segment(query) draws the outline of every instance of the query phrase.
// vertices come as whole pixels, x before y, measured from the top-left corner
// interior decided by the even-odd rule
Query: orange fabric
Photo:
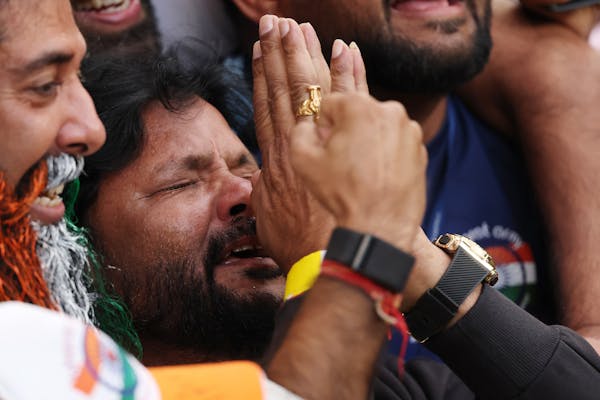
[[[47,166],[45,162],[41,162],[31,173],[26,184],[22,187],[24,193],[17,195],[10,189],[0,172],[0,301],[17,300],[52,309],[57,309],[52,301],[46,283],[43,278],[40,263],[35,250],[36,242],[36,234],[30,223],[29,214],[30,205],[45,189],[47,178]]]
[[[99,371],[101,361],[100,350],[100,346],[97,337],[92,329],[88,328],[86,331],[85,341],[86,355],[86,359],[75,381],[74,386],[76,388],[82,392],[87,394],[91,394],[97,382],[96,376],[93,376],[92,371]]]
[[[159,386],[163,400],[202,400],[233,399],[258,400],[262,398],[261,380],[264,376],[261,368],[256,364],[245,361],[238,361],[210,364],[200,364],[165,367],[155,367],[149,369]]]

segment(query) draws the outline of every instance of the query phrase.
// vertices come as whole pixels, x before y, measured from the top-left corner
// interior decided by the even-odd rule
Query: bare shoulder
[[[494,43],[489,63],[481,74],[459,90],[459,94],[485,119],[502,132],[509,134],[517,133],[525,126],[538,121],[536,115],[542,114],[547,118],[577,108],[581,112],[591,109],[600,102],[600,53],[591,48],[579,34],[567,26],[535,16],[523,9],[519,4],[509,0],[494,0],[493,8],[492,36]]]

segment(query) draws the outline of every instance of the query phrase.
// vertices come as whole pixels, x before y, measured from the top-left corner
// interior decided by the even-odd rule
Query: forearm
[[[494,47],[489,64],[481,75],[467,87],[471,106],[475,107],[486,119],[504,132],[512,132],[521,143],[534,190],[548,231],[550,264],[554,270],[554,283],[562,323],[578,331],[600,350],[600,310],[597,306],[597,295],[600,291],[600,263],[596,256],[596,238],[600,237],[600,197],[597,192],[600,185],[600,129],[600,115],[596,112],[600,99],[600,54],[592,49],[577,35],[565,28],[549,23],[532,24],[516,7],[496,7],[493,27]],[[481,93],[487,94],[487,102],[477,100]]]
[[[492,288],[485,288],[475,306],[453,327],[429,340],[426,345],[438,354],[479,397],[489,399],[524,398],[574,398],[581,399],[596,398],[600,387],[600,358],[585,340],[566,328],[545,325],[517,306]]]
[[[549,246],[557,297],[558,311],[561,323],[579,332],[600,352],[600,310],[597,306],[597,295],[600,291],[600,260],[596,257],[597,239],[600,235],[600,196],[598,196],[600,162],[593,148],[600,146],[600,138],[592,140],[570,141],[558,138],[541,138],[537,144],[525,141],[525,148],[537,147],[537,156],[529,162],[535,187],[548,229],[550,242]]]
[[[562,398],[569,394],[575,398],[585,398],[593,393],[585,383],[589,381],[600,381],[600,359],[591,346],[584,339],[567,328],[547,326],[486,285],[479,285],[461,305],[455,317],[441,332],[432,336],[425,344],[441,357],[478,396],[484,398],[539,398],[551,396]],[[435,286],[440,276],[447,268],[449,261],[447,256],[438,249],[427,242],[420,236],[414,246],[417,262],[413,274],[407,284],[403,306],[409,310],[417,299],[429,288]],[[564,384],[558,378],[563,374],[575,376],[572,383]],[[556,396],[557,391],[563,391],[561,396]],[[570,372],[564,373],[564,368]]]
[[[284,340],[266,369],[270,378],[294,392],[308,399],[354,399],[367,398],[375,362],[386,333],[387,327],[374,312],[373,300],[361,290],[345,283],[331,278],[321,277],[309,292],[287,333]]]
[[[593,54],[571,48],[572,55],[586,53],[589,59],[581,59],[576,62],[594,66],[596,73],[592,75],[586,74],[577,67],[567,68],[566,76],[584,76],[578,83],[572,85],[568,95],[551,95],[550,91],[542,97],[553,98],[546,107],[528,107],[529,115],[519,118],[519,128],[523,134],[520,138],[525,154],[533,184],[548,231],[551,266],[554,270],[554,280],[561,323],[577,331],[589,339],[600,350],[598,343],[600,336],[600,310],[597,306],[597,295],[600,291],[600,262],[596,256],[597,240],[600,235],[600,197],[597,192],[600,185],[600,157],[600,117],[596,110],[600,100],[600,54]],[[557,93],[568,93],[565,88]]]

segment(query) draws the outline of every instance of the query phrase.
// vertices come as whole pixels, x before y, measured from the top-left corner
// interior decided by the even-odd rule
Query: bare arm
[[[344,44],[340,57],[332,63],[331,77],[312,28],[308,26],[299,27],[295,22],[268,16],[260,19],[261,41],[254,47],[254,98],[257,133],[264,161],[262,173],[254,181],[253,204],[257,214],[258,233],[261,240],[285,269],[308,252],[325,248],[335,221],[307,190],[290,165],[290,142],[296,122],[295,110],[307,96],[306,86],[320,84],[324,93],[330,92],[330,78],[333,91],[348,91],[367,90],[362,61],[355,65],[358,53]],[[336,280],[321,278],[308,296],[288,332],[285,339],[266,369],[270,378],[305,398],[324,399],[366,398],[376,358],[385,336],[386,326],[375,314],[372,299],[360,290]],[[312,123],[312,117],[303,117]],[[331,382],[344,382],[337,386]]]
[[[284,342],[267,368],[268,375],[273,380],[308,399],[366,399],[376,359],[385,337],[386,326],[374,313],[373,302],[365,293],[342,282],[332,279],[320,278],[309,293],[289,330]]]
[[[596,256],[596,241],[600,235],[600,115],[597,111],[600,104],[600,54],[589,47],[583,38],[588,19],[577,19],[580,29],[540,20],[534,21],[513,3],[495,2],[493,30],[494,46],[489,65],[482,74],[460,92],[474,108],[497,128],[508,134],[516,134],[522,145],[532,180],[548,230],[559,312],[563,323],[582,334],[600,352],[600,310],[597,306],[597,296],[600,291],[600,262]]]

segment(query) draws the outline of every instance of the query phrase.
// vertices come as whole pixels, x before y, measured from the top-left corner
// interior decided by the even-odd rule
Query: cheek
[[[6,124],[0,118],[0,126],[2,126],[2,132],[0,135],[0,170],[5,173],[9,184],[14,187],[29,169],[46,156],[52,149],[56,135],[52,134],[48,127],[43,126],[37,127],[12,124]]]
[[[144,233],[170,242],[178,242],[195,241],[204,242],[211,222],[211,214],[210,209],[200,202],[188,203],[181,202],[177,203],[175,203],[155,208],[149,212],[145,213],[143,219],[140,223],[144,226]]]
[[[131,207],[122,215],[117,215],[113,222],[115,226],[113,237],[116,245],[124,248],[121,254],[125,257],[132,259],[137,264],[151,264],[158,259],[183,259],[200,256],[203,251],[209,224],[209,213],[183,204],[174,205],[166,207],[142,208],[133,211]],[[131,255],[132,247],[136,249]]]

